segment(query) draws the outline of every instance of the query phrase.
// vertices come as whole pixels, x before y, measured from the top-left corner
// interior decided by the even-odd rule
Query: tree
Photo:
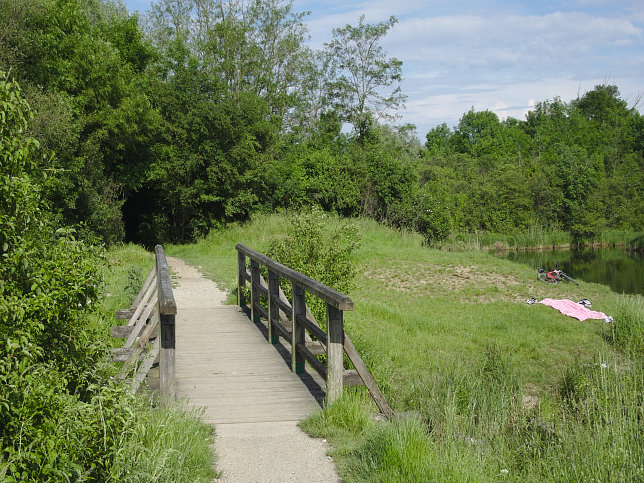
[[[427,149],[428,155],[433,156],[437,156],[444,155],[450,152],[450,141],[453,135],[452,132],[445,122],[433,128],[427,133],[425,146]]]
[[[358,134],[362,135],[367,128],[371,117],[389,119],[395,118],[394,111],[404,106],[406,97],[401,91],[400,84],[402,77],[402,61],[387,55],[380,43],[387,33],[398,21],[393,15],[386,21],[375,24],[366,24],[364,15],[361,15],[357,28],[349,24],[344,27],[333,30],[332,40],[324,46],[333,59],[334,71],[330,86],[336,109],[340,111],[345,122],[351,123]]]
[[[229,95],[238,100],[242,93],[252,93],[264,99],[268,104],[275,122],[281,126],[288,117],[289,112],[296,104],[296,91],[304,51],[301,46],[305,39],[307,30],[303,20],[306,13],[294,13],[292,0],[253,0],[249,2],[230,0],[160,0],[152,5],[148,23],[148,31],[159,48],[167,54],[178,40],[182,41],[202,72],[225,83]]]

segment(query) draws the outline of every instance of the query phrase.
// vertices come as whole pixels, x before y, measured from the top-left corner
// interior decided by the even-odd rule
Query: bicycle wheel
[[[566,274],[562,272],[560,275],[563,279],[576,284],[577,285],[579,285],[577,281],[576,281],[572,278]]]
[[[547,272],[540,272],[542,273],[538,273],[537,279],[541,281],[548,284],[558,284],[558,279],[554,278],[548,276]]]

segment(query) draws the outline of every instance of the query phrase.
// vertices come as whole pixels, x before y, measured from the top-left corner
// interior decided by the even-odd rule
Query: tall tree
[[[374,24],[365,23],[365,17],[362,15],[357,26],[348,25],[333,30],[332,40],[324,46],[332,57],[335,69],[331,87],[336,107],[342,114],[345,121],[351,123],[360,135],[367,129],[370,117],[389,119],[395,118],[395,111],[404,106],[406,96],[401,92],[400,84],[402,77],[402,61],[388,56],[380,43],[387,33],[398,21],[393,15],[388,20]]]

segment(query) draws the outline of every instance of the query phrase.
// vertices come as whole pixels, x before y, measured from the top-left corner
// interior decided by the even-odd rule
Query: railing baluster
[[[343,348],[344,342],[343,319],[343,312],[327,302],[326,307],[327,337],[327,398],[329,402],[336,400],[342,395],[343,383]]]
[[[255,260],[251,259],[250,266],[251,264],[251,320],[255,323],[260,323],[260,314],[257,308],[260,303],[260,293],[259,289],[260,281],[260,274],[259,263]]]
[[[305,292],[304,288],[292,281],[292,292],[293,296],[292,311],[292,342],[291,361],[292,371],[297,374],[304,372],[304,357],[297,348],[297,344],[305,344],[305,329],[303,325],[298,322],[298,316],[306,316],[306,309]]]
[[[246,280],[246,258],[244,254],[238,251],[238,306],[242,307],[245,306],[246,302],[243,295],[243,289],[245,288]]]
[[[274,271],[270,270],[268,272],[268,309],[269,318],[268,325],[268,339],[271,344],[277,344],[279,341],[279,334],[274,332],[274,328],[273,324],[279,320],[279,306],[277,302],[279,295],[279,277]]]

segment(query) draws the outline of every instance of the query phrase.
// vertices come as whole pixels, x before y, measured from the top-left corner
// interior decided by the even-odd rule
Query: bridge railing
[[[295,373],[305,372],[306,362],[326,381],[327,400],[333,401],[341,396],[344,385],[365,385],[382,413],[389,418],[394,414],[345,331],[343,324],[343,313],[354,309],[353,301],[347,296],[260,253],[241,244],[237,244],[238,260],[238,304],[242,307],[247,306],[243,295],[246,282],[250,283],[250,311],[253,322],[260,323],[262,318],[267,321],[269,343],[276,344],[281,336],[291,345],[291,370]],[[326,332],[320,327],[305,302],[307,292],[322,300],[326,307]],[[292,298],[288,299],[280,287],[280,278],[290,282]],[[345,371],[343,361],[344,351],[356,369]],[[326,366],[315,356],[326,354]],[[268,280],[263,277],[260,266],[265,267]]]
[[[122,347],[114,350],[112,360],[124,363],[117,377],[123,381],[130,373],[132,368],[137,362],[141,364],[133,370],[131,392],[135,393],[156,361],[159,361],[160,377],[160,393],[162,401],[166,402],[174,400],[176,395],[175,378],[175,318],[177,310],[166,258],[162,245],[156,245],[155,250],[155,264],[129,309],[118,310],[116,314],[117,319],[128,319],[127,325],[112,326],[112,336],[126,339]]]

